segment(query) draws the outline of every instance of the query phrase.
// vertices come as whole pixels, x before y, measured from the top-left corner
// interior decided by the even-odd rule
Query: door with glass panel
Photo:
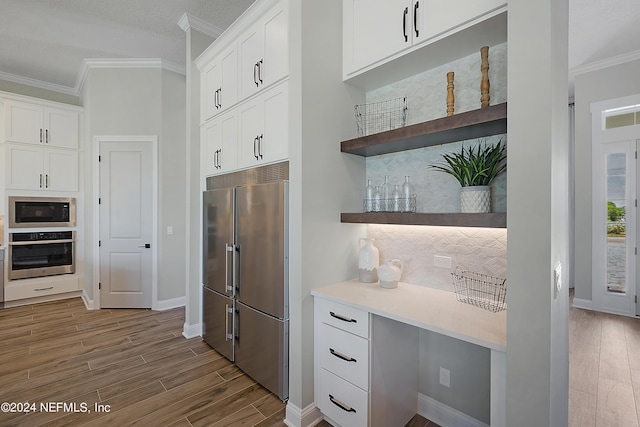
[[[599,285],[594,287],[595,292],[593,298],[598,310],[631,316],[636,314],[636,286],[637,268],[636,255],[637,251],[636,238],[637,173],[636,158],[637,145],[636,140],[624,140],[604,143],[600,145],[600,153],[594,153],[597,157],[594,163],[593,258],[593,281]]]

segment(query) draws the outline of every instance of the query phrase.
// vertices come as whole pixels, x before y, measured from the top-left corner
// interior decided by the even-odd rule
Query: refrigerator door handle
[[[228,279],[229,275],[229,271],[228,267],[229,263],[228,256],[229,252],[232,252],[234,251],[234,246],[225,243],[225,287],[226,291],[231,292],[233,291],[233,284],[230,285]],[[233,253],[232,253],[232,260],[234,255]]]
[[[225,304],[225,341],[228,341],[233,339],[234,338],[232,333],[229,333],[229,314],[233,315],[234,309],[227,304]]]

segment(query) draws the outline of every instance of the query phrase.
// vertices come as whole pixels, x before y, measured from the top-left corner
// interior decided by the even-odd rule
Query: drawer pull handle
[[[356,413],[356,410],[348,406],[336,399],[331,395],[329,395],[329,398],[331,402],[343,410],[347,412],[351,412]]]
[[[349,356],[345,355],[342,353],[336,351],[332,348],[329,349],[329,350],[332,355],[348,362],[357,362],[357,360]]]
[[[340,315],[333,312],[330,312],[330,316],[342,321],[348,322],[357,323],[357,320]]]
[[[35,288],[34,291],[43,291],[50,290],[54,288],[53,286],[49,286],[51,287],[41,288]]]

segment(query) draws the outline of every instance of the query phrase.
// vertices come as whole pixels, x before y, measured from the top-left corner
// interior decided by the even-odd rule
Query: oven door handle
[[[13,246],[27,245],[40,244],[64,243],[73,243],[76,241],[73,239],[66,239],[62,240],[50,240],[28,241],[8,242],[8,245]]]

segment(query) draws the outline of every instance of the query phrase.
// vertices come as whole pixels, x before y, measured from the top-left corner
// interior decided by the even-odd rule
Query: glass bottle
[[[405,212],[409,212],[413,211],[411,202],[412,190],[410,180],[410,176],[405,176],[405,181],[402,187],[402,204],[401,209]]]
[[[392,201],[392,205],[390,210],[394,212],[400,212],[401,210],[401,192],[400,185],[396,184],[392,193],[391,199]]]
[[[381,190],[379,186],[374,187],[373,199],[373,203],[372,210],[375,212],[379,212],[382,210],[381,199]]]
[[[381,188],[381,200],[382,198],[381,207],[381,211],[390,211],[391,205],[391,194],[392,190],[388,175],[385,175],[383,184]]]
[[[373,204],[374,188],[372,184],[372,180],[370,178],[368,181],[367,179],[367,184],[365,190],[365,199],[364,208],[365,212],[371,212],[373,209]]]

